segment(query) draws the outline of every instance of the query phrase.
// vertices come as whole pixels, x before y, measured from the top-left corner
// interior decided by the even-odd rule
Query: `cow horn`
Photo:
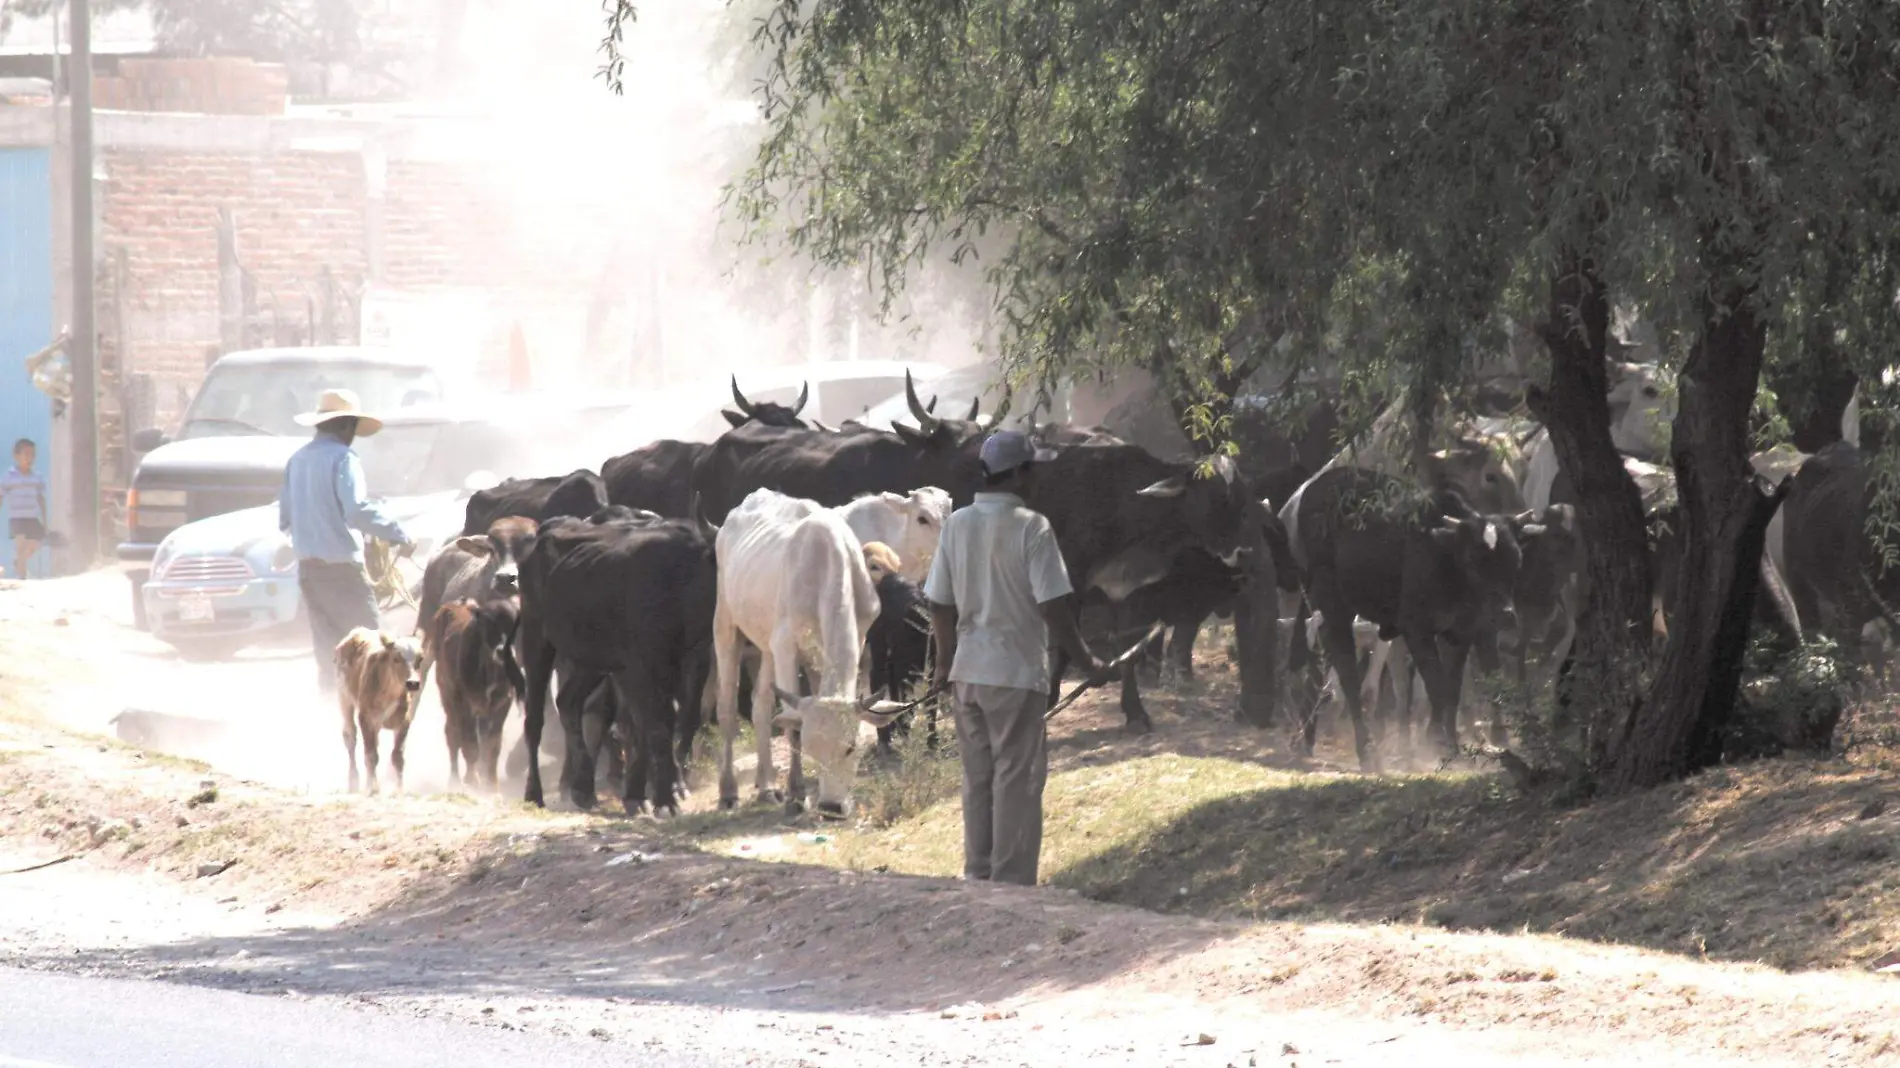
[[[933,433],[937,427],[937,420],[921,402],[915,391],[914,382],[911,373],[907,368],[906,373],[906,395],[909,408],[913,416],[918,422],[920,430],[927,435]]]
[[[974,421],[978,418],[980,407],[981,397],[980,394],[973,397],[968,421]]]
[[[734,401],[744,415],[748,417],[757,417],[754,408],[740,390],[736,380],[736,373],[731,377],[731,390]]]
[[[801,391],[793,407],[792,412],[794,416],[798,415],[805,407],[809,399],[809,381],[804,381],[801,386]]]

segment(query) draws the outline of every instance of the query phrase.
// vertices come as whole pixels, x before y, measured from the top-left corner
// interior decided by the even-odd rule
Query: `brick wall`
[[[120,62],[116,76],[99,76],[94,79],[94,106],[111,110],[221,114],[271,115],[284,113],[288,95],[288,72],[282,65],[256,62],[247,58],[126,58]]]

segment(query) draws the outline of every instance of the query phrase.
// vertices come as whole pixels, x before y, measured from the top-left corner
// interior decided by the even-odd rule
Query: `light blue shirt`
[[[10,518],[45,520],[43,507],[46,487],[43,479],[37,473],[21,471],[16,464],[0,476],[0,503],[3,503]]]
[[[365,479],[359,458],[347,444],[321,433],[291,456],[286,468],[284,486],[280,498],[280,530],[288,533],[298,559],[363,563],[362,534],[372,534],[396,544],[409,544],[412,538],[363,496]]]

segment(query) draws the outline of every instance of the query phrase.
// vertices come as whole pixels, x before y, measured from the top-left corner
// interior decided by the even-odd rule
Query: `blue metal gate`
[[[0,148],[0,464],[10,468],[12,444],[21,437],[39,442],[37,470],[54,486],[50,400],[33,386],[24,365],[25,358],[44,347],[52,339],[53,289],[52,284],[50,151],[42,148]],[[34,564],[35,574],[45,574],[49,554],[43,550]],[[11,569],[13,553],[10,538],[0,550],[0,557]]]

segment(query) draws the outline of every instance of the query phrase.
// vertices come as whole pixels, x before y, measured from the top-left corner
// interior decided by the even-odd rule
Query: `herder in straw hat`
[[[361,411],[357,395],[349,389],[324,390],[315,412],[296,415],[297,423],[317,428],[312,441],[291,455],[280,500],[280,529],[288,534],[299,565],[299,587],[312,632],[320,688],[325,695],[335,693],[334,649],[354,627],[379,628],[378,610],[364,563],[362,534],[371,534],[401,546],[413,545],[413,538],[366,499],[363,466],[350,446],[357,436],[370,436],[382,430],[382,421]]]

